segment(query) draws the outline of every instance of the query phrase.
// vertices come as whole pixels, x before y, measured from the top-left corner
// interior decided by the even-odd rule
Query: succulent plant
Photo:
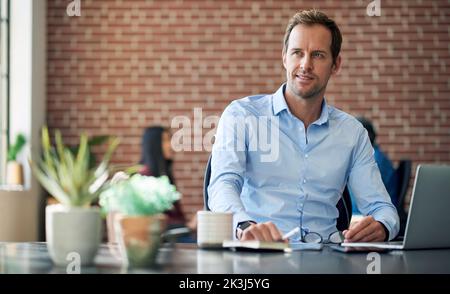
[[[42,131],[42,141],[43,155],[39,162],[36,163],[30,160],[30,164],[37,179],[46,190],[62,204],[68,206],[88,206],[92,204],[103,190],[108,184],[109,168],[109,162],[112,155],[119,143],[119,139],[115,137],[109,138],[109,144],[102,161],[96,166],[90,166],[90,155],[88,141],[88,137],[85,133],[81,134],[79,146],[75,155],[70,148],[64,145],[61,134],[59,130],[55,130],[55,140],[56,146],[51,145],[50,137],[47,127],[44,127]]]

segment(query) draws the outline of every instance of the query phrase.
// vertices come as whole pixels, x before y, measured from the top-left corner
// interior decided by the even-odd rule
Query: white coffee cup
[[[221,212],[201,211],[197,211],[197,243],[199,247],[204,248],[222,247],[223,240],[233,240],[232,228],[232,224],[233,216],[231,212]]]

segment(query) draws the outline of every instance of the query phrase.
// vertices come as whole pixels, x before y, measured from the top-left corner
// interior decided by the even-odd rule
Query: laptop
[[[394,249],[402,250],[409,249],[450,248],[450,166],[438,165],[419,165],[417,169],[409,211],[405,232],[405,236],[403,241],[386,242],[365,242],[341,243],[342,247],[360,248],[369,247],[373,248]]]

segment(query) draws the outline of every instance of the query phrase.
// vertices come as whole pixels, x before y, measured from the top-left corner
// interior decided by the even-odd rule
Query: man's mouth
[[[302,81],[309,81],[314,79],[313,77],[309,75],[298,74],[294,76],[296,77],[296,78]]]

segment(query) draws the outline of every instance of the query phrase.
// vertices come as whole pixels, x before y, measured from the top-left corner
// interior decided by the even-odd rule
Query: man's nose
[[[305,56],[301,59],[300,64],[300,69],[305,72],[309,72],[312,71],[313,67],[313,63],[312,62],[311,57],[305,54]]]

